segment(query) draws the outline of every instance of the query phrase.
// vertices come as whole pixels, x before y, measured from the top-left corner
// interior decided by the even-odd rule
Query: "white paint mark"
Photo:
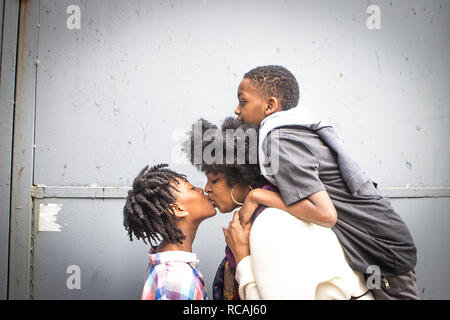
[[[39,231],[52,231],[61,232],[61,225],[56,223],[58,211],[59,212],[63,206],[60,204],[51,203],[47,204],[42,204],[41,202],[39,209]]]
[[[381,67],[380,65],[378,52],[375,50],[376,57],[379,73],[383,72],[381,71]]]
[[[76,289],[80,290],[81,288],[81,271],[79,266],[75,265],[71,265],[67,267],[66,272],[66,273],[71,275],[66,279],[66,287],[70,290]]]
[[[366,283],[368,289],[379,289],[382,287],[380,286],[381,272],[379,266],[375,265],[371,265],[367,267],[367,272],[366,272],[369,276],[369,274],[371,275],[367,278]]]
[[[380,30],[381,28],[381,11],[379,6],[375,5],[371,5],[367,7],[366,13],[371,15],[367,18],[366,25],[369,30]]]
[[[70,30],[77,29],[79,30],[81,27],[81,11],[79,6],[77,5],[71,5],[67,7],[66,12],[68,14],[70,14],[66,21],[67,28]]]

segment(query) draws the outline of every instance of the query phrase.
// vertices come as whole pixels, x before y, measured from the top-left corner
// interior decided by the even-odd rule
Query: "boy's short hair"
[[[244,77],[250,80],[253,86],[267,96],[273,96],[281,100],[282,110],[287,110],[297,106],[299,99],[299,86],[295,77],[291,72],[282,66],[272,65],[262,66],[254,68],[245,74]]]
[[[178,179],[186,180],[186,176],[175,172],[167,168],[168,164],[160,164],[149,168],[148,164],[134,180],[132,189],[129,190],[123,212],[124,221],[123,223],[131,242],[133,233],[138,240],[141,239],[146,243],[146,238],[154,248],[162,239],[172,243],[181,243],[185,237],[182,232],[174,224],[174,211],[170,205],[176,203],[176,200],[172,194],[171,189],[177,189],[172,183],[177,183]]]

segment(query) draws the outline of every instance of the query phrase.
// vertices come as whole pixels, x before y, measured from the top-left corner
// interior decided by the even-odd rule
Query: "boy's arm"
[[[326,190],[318,191],[307,198],[296,202],[288,206],[284,202],[282,198],[278,193],[271,191],[258,188],[251,191],[246,198],[242,207],[239,212],[241,223],[242,225],[246,225],[249,221],[254,211],[258,205],[263,205],[269,207],[277,208],[285,211],[304,221],[330,228],[335,225],[337,218],[337,212]]]
[[[246,199],[240,213],[242,222],[247,221],[259,203],[268,206],[278,208],[290,213],[296,217],[308,222],[331,228],[336,223],[337,217],[337,212],[323,184],[319,177],[319,163],[317,158],[308,145],[304,143],[300,134],[297,130],[280,128],[272,131],[266,138],[266,149],[263,151],[268,155],[271,164],[279,164],[274,168],[277,168],[272,176],[280,192],[280,195],[276,193],[265,190],[254,190]]]

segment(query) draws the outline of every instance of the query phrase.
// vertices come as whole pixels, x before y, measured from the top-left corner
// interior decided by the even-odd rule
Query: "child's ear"
[[[264,112],[266,117],[274,113],[275,112],[282,111],[282,109],[280,101],[275,97],[269,97],[267,101],[267,105]]]
[[[171,207],[174,212],[176,217],[179,218],[186,217],[189,213],[181,206],[177,204],[170,204],[169,206]]]

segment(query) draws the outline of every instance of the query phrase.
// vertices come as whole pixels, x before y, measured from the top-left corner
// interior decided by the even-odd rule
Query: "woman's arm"
[[[250,248],[249,239],[251,227],[251,224],[246,224],[243,228],[239,222],[239,211],[235,211],[232,220],[229,224],[227,228],[222,227],[224,234],[226,243],[231,250],[233,254],[237,264],[244,258],[250,255]]]
[[[253,273],[251,263],[251,256],[247,256],[240,261],[236,268],[236,280],[239,285],[239,289],[238,289],[241,300],[262,300],[259,293],[255,279]]]
[[[330,228],[335,225],[337,218],[337,212],[326,190],[324,190],[317,192],[305,199],[296,202],[288,206],[284,202],[282,198],[278,193],[271,191],[258,188],[251,191],[247,196],[239,212],[240,218],[242,225],[246,225],[249,221],[254,211],[259,205],[263,205],[283,210],[304,221],[316,224],[321,226]]]
[[[235,258],[237,267],[236,268],[236,280],[239,285],[239,295],[242,300],[261,300],[252,271],[250,255],[250,247],[249,240],[251,224],[248,224],[243,228],[239,222],[239,215],[237,210],[233,215],[233,220],[229,223],[228,228],[223,228],[225,239]]]

